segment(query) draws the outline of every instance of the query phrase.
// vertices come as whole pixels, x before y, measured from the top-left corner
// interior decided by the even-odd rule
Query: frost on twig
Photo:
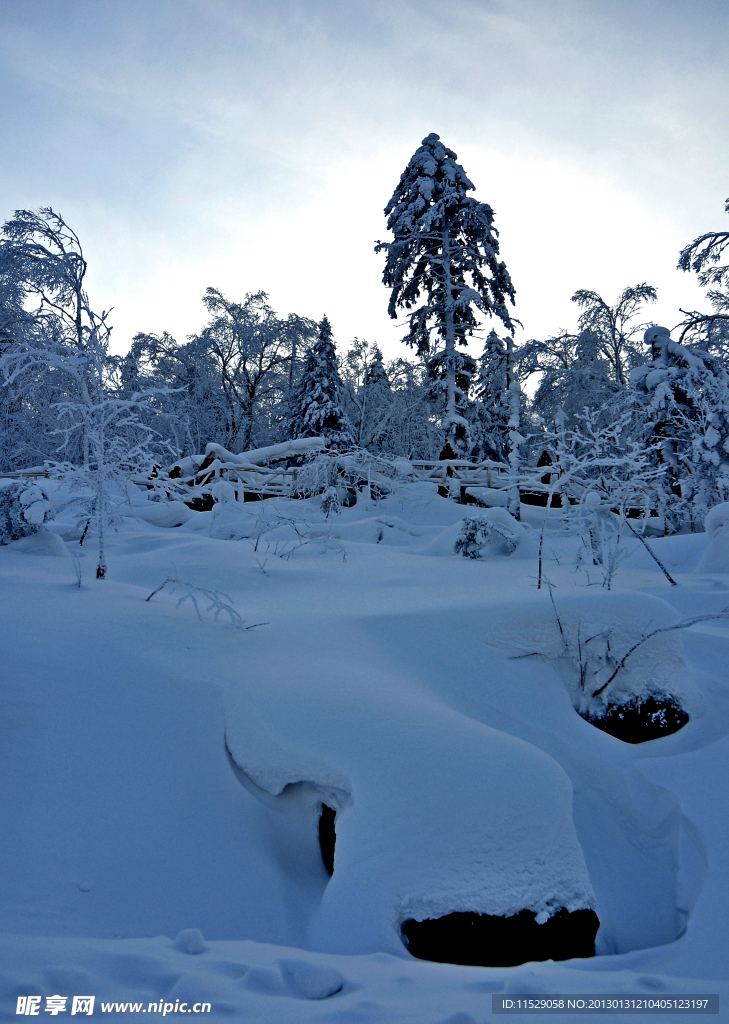
[[[718,613],[704,614],[685,619],[675,624],[656,628],[642,635],[630,648],[619,661],[613,663],[615,667],[610,676],[601,686],[592,693],[593,698],[599,696],[615,679],[619,671],[624,668],[629,657],[641,646],[656,635],[673,631],[687,629],[698,623],[722,619],[729,619],[729,606]]]
[[[176,603],[177,609],[189,600],[194,607],[198,620],[203,621],[199,601],[209,602],[204,609],[207,613],[212,613],[215,621],[220,618],[221,614],[228,617],[232,626],[237,629],[245,629],[245,621],[233,606],[233,599],[228,595],[220,591],[204,588],[180,578],[179,574],[176,570],[174,575],[169,576],[145,599],[148,603],[154,596],[166,588],[168,593],[180,595]]]

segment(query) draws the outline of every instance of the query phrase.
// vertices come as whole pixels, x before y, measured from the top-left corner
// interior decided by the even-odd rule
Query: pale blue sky
[[[504,256],[517,289],[517,313],[526,328],[517,337],[542,336],[575,324],[574,289],[593,288],[611,300],[624,285],[646,280],[660,289],[655,319],[671,327],[700,294],[689,277],[675,271],[678,249],[701,231],[727,226],[723,205],[729,189],[729,0],[366,0],[0,0],[0,65],[1,115],[0,217],[18,208],[52,204],[81,234],[91,266],[89,285],[96,307],[113,306],[117,349],[125,350],[134,332],[169,330],[180,339],[203,324],[202,292],[210,284],[234,298],[264,288],[279,311],[330,317],[340,346],[356,334],[380,342],[388,355],[399,354],[400,330],[386,317],[387,296],[372,242],[385,233],[382,209],[420,138],[434,130],[457,152],[481,199],[494,206]]]

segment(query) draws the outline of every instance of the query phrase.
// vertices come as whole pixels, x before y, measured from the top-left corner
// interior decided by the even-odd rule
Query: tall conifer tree
[[[452,150],[443,146],[437,134],[431,133],[411,158],[385,210],[394,241],[377,243],[376,250],[387,252],[383,281],[391,290],[389,313],[395,319],[400,309],[413,310],[408,314],[409,332],[405,342],[416,347],[420,356],[433,358],[441,348],[445,364],[445,406],[442,425],[446,441],[456,447],[465,436],[467,421],[458,411],[456,345],[464,345],[479,325],[475,309],[486,315],[498,317],[510,332],[515,327],[507,309],[506,300],[514,301],[515,292],[505,264],[498,259],[499,248],[492,207],[466,194],[474,188]]]
[[[337,365],[336,351],[329,322],[326,315],[319,324],[318,337],[307,358],[301,378],[292,395],[292,417],[289,434],[293,438],[318,436],[327,438],[331,445],[340,449],[350,447],[354,442],[349,424],[343,411],[340,400],[342,384]]]

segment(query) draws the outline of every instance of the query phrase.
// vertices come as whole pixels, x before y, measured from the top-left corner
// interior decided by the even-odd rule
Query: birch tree
[[[582,310],[579,319],[580,330],[592,332],[599,339],[598,350],[610,368],[610,375],[620,387],[627,386],[630,367],[642,362],[642,353],[637,339],[647,324],[636,324],[635,319],[645,302],[656,302],[657,293],[655,288],[645,283],[624,289],[613,306],[608,305],[600,295],[593,291],[582,289],[575,292],[571,298]]]
[[[91,308],[84,284],[87,265],[78,235],[50,207],[34,211],[17,211],[14,218],[4,225],[0,253],[0,265],[5,273],[13,276],[22,291],[25,306],[32,305],[32,328],[11,334],[0,362],[6,386],[22,385],[26,393],[42,386],[48,377],[55,377],[57,398],[53,403],[59,425],[55,433],[62,438],[58,450],[61,455],[80,450],[82,466],[64,466],[72,481],[92,491],[88,516],[98,535],[97,579],[106,578],[105,531],[110,519],[111,485],[128,480],[129,474],[153,460],[150,444],[154,431],[145,419],[145,412],[155,413],[152,403],[156,392],[135,392],[124,398],[116,397],[107,390],[108,349],[111,332],[108,310],[98,314]]]

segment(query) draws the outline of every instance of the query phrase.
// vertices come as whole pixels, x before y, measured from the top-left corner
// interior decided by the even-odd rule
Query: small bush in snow
[[[0,543],[5,544],[40,531],[45,523],[54,518],[55,514],[47,491],[41,484],[21,481],[0,490]]]
[[[486,546],[493,543],[501,543],[506,549],[506,553],[511,554],[517,547],[524,535],[524,529],[505,509],[499,507],[488,509],[482,516],[463,519],[461,532],[456,540],[454,547],[455,552],[469,558],[478,559]]]
[[[328,520],[330,514],[337,515],[341,513],[341,505],[336,488],[329,486],[323,496],[321,503],[321,510]]]

